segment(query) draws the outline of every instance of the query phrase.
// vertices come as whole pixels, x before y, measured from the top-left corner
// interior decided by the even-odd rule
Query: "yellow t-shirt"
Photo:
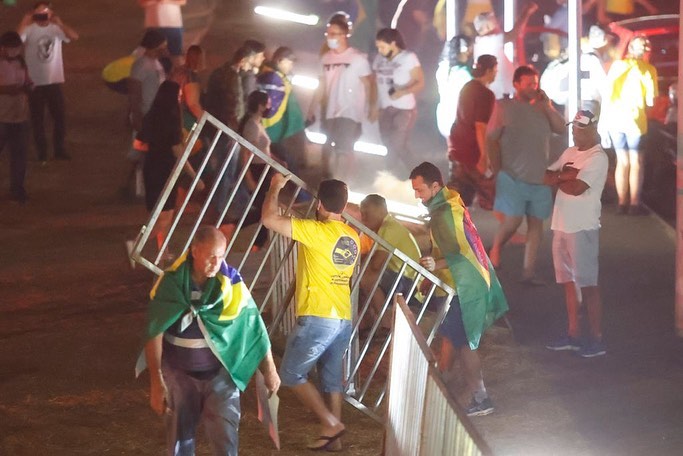
[[[418,263],[421,256],[419,248],[415,239],[409,230],[391,215],[387,215],[384,219],[378,231],[377,235],[383,239],[391,245],[404,253]],[[403,263],[400,259],[392,255],[392,257],[387,267],[392,271],[398,273]],[[407,267],[404,275],[411,279],[415,277],[416,273],[412,268]]]
[[[351,320],[350,280],[359,257],[360,240],[357,234],[350,226],[338,221],[326,221],[322,222],[314,220],[292,219],[292,238],[298,242],[298,260],[296,284],[297,316],[312,316]]]
[[[606,101],[601,117],[609,128],[618,131],[638,133],[642,135],[647,133],[647,122],[646,107],[654,105],[654,99],[658,96],[657,73],[655,67],[641,60],[628,58],[613,63],[608,73],[609,97]]]

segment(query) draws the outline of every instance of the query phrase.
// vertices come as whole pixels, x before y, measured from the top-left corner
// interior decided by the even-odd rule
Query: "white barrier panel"
[[[383,454],[389,456],[418,456],[463,455],[467,456],[490,455],[491,451],[470,423],[461,408],[451,399],[439,374],[427,342],[416,324],[413,316],[401,295],[396,295],[395,301],[394,334],[391,351],[390,362],[388,405]]]

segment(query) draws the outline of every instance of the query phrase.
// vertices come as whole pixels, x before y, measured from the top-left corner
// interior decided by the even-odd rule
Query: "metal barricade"
[[[397,295],[395,300],[394,333],[395,337],[392,343],[389,380],[388,407],[385,431],[383,454],[393,456],[450,455],[467,456],[490,455],[492,452],[448,393],[437,369],[427,341],[416,324],[415,319],[402,296]]]
[[[130,257],[158,275],[162,273],[162,257],[169,247],[179,253],[186,251],[198,227],[205,223],[219,227],[229,220],[235,229],[227,245],[226,260],[238,269],[257,302],[272,335],[289,333],[295,321],[295,280],[297,257],[293,240],[271,233],[268,241],[259,249],[253,248],[262,225],[259,218],[250,227],[247,219],[262,208],[256,206],[258,192],[268,185],[270,170],[289,175],[289,171],[206,112],[192,131],[185,150],[176,164],[148,221],[141,229]],[[373,240],[373,247],[361,259],[352,278],[351,285],[354,324],[351,341],[345,357],[346,400],[376,419],[383,420],[388,368],[388,351],[393,335],[381,329],[381,320],[391,315],[392,298],[397,291],[403,293],[414,310],[418,324],[422,325],[425,338],[430,344],[448,309],[454,290],[405,254],[391,246],[349,214],[343,213],[345,222]],[[209,146],[203,154],[193,158],[198,176],[188,184],[186,196],[176,203],[177,208],[162,245],[158,249],[149,242],[163,208],[176,185],[195,144],[200,139]],[[290,175],[291,188],[286,187],[281,200],[283,214],[305,218],[314,215],[317,199],[298,176]],[[256,177],[256,188],[250,195],[243,186],[247,168],[256,158],[263,164],[261,174]],[[369,267],[375,255],[386,255],[380,269],[372,272],[375,280],[367,280],[371,272]],[[240,155],[240,149],[244,152],[241,169],[232,170]],[[199,178],[205,182],[205,192],[196,192]],[[302,192],[311,196],[303,202],[295,203]],[[217,206],[218,195],[222,195],[223,202]],[[369,320],[367,327],[360,326]]]

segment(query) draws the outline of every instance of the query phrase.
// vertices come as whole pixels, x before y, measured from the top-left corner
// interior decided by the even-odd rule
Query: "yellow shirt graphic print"
[[[350,280],[359,256],[360,241],[357,234],[352,228],[341,222],[292,219],[292,238],[298,242],[298,261],[296,281],[297,316],[313,316],[351,320]]]

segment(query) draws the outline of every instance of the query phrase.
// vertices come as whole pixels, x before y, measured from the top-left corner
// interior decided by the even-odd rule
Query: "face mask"
[[[263,117],[269,117],[272,113],[273,112],[272,108],[268,107],[263,112]]]
[[[327,44],[330,49],[337,49],[339,46],[339,40],[335,38],[328,38],[327,40]]]

